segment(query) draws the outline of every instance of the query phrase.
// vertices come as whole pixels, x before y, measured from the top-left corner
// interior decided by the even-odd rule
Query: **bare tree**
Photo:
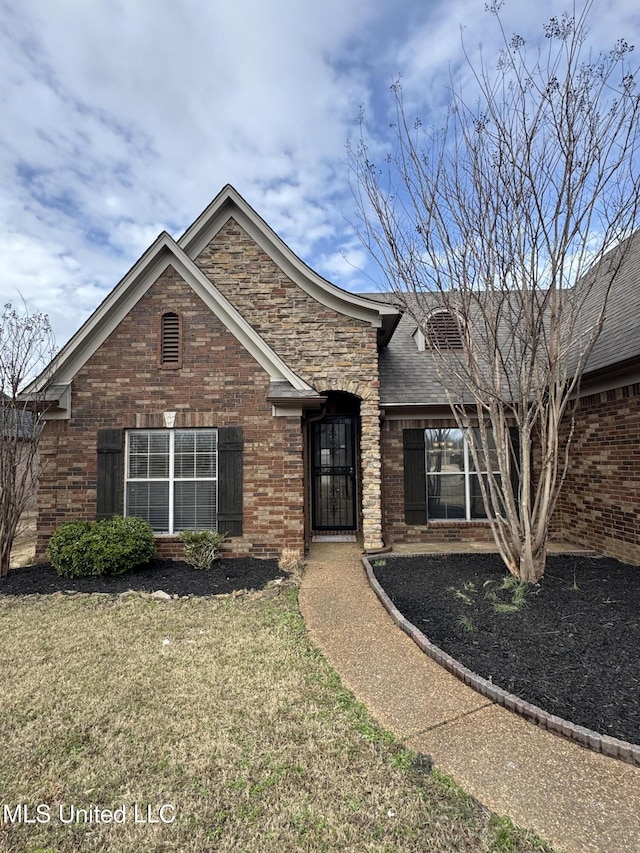
[[[5,577],[9,569],[10,553],[16,537],[20,531],[20,522],[25,510],[35,495],[38,473],[38,448],[43,416],[46,406],[44,390],[30,396],[28,401],[20,397],[21,388],[48,364],[54,352],[53,336],[48,317],[41,313],[31,313],[26,309],[19,312],[10,304],[5,304],[0,320],[0,577]]]
[[[372,160],[362,119],[358,143],[349,146],[350,167],[358,209],[360,237],[378,262],[395,297],[420,327],[459,428],[468,442],[477,477],[496,544],[509,571],[525,581],[535,582],[544,574],[549,525],[566,472],[581,375],[604,322],[606,304],[638,222],[640,183],[638,174],[639,100],[635,90],[637,72],[629,68],[630,46],[621,38],[609,52],[594,54],[587,45],[589,2],[581,13],[554,18],[544,27],[545,46],[533,52],[520,36],[505,33],[498,3],[487,10],[494,15],[504,45],[493,72],[482,55],[476,65],[465,52],[479,98],[472,106],[454,86],[444,127],[430,129],[408,118],[399,81],[392,87],[396,117],[392,130],[392,149],[379,167]],[[457,349],[435,321],[434,309],[445,310],[458,342]]]

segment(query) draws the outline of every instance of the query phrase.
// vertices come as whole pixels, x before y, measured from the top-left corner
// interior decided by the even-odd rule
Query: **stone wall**
[[[361,421],[362,521],[365,548],[374,550],[382,546],[382,525],[380,503],[381,481],[377,332],[369,322],[352,318],[324,306],[293,282],[241,227],[231,218],[197,258],[196,263],[241,314],[287,364],[296,373],[318,391],[345,391],[361,398]]]
[[[164,411],[177,411],[176,428],[242,426],[244,443],[244,483],[243,536],[228,541],[232,553],[274,557],[284,547],[303,548],[303,469],[301,417],[274,417],[266,400],[270,378],[172,268],[167,269],[73,379],[72,392],[72,420],[48,421],[42,440],[42,477],[39,491],[38,556],[42,560],[49,536],[60,522],[74,518],[96,518],[97,431],[102,428],[164,428]],[[166,311],[176,311],[183,319],[183,367],[177,370],[158,367],[159,317]],[[175,558],[183,553],[177,537],[158,537],[160,555]]]
[[[576,417],[576,426],[571,448],[568,474],[562,489],[556,513],[565,539],[580,545],[590,547],[634,565],[640,565],[640,383],[581,398]]]

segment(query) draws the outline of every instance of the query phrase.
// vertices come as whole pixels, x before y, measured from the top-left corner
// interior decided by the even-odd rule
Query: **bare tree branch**
[[[362,115],[359,140],[348,149],[359,221],[359,236],[382,270],[388,287],[424,333],[452,412],[470,447],[476,470],[491,451],[497,455],[499,471],[478,479],[496,543],[511,573],[532,582],[544,573],[549,524],[566,473],[581,378],[604,322],[607,301],[638,223],[640,183],[638,168],[640,100],[636,92],[637,72],[628,65],[633,48],[621,38],[609,52],[594,53],[587,45],[589,1],[581,12],[552,19],[544,26],[545,46],[532,51],[521,36],[508,37],[500,17],[500,3],[490,7],[504,42],[494,73],[482,56],[477,66],[466,53],[480,97],[471,105],[452,82],[450,107],[443,126],[429,129],[407,117],[400,81],[392,86],[396,119],[392,127],[392,149],[380,166],[370,161]],[[429,337],[428,316],[435,307],[449,311],[457,320],[462,346],[456,351]]]
[[[41,313],[30,313],[25,304],[20,312],[10,304],[5,304],[0,320],[0,578],[8,573],[11,549],[20,529],[20,520],[35,495],[38,476],[38,447],[46,407],[45,396],[46,382],[41,392],[31,395],[28,401],[21,398],[20,392],[25,384],[44,369],[55,352],[52,332],[48,317]]]

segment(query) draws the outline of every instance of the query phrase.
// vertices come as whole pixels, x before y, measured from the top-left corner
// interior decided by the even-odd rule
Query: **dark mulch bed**
[[[270,581],[287,576],[278,569],[277,561],[252,558],[235,558],[218,561],[211,570],[197,570],[185,562],[168,560],[154,560],[146,567],[123,575],[91,578],[60,578],[50,564],[42,564],[11,570],[5,579],[0,579],[0,595],[50,594],[56,592],[107,593],[117,594],[130,590],[150,593],[161,590],[171,595],[188,596],[206,596],[224,594],[243,589],[250,590],[261,589]]]
[[[375,575],[398,609],[436,645],[482,677],[551,713],[598,732],[640,745],[640,569],[613,560],[549,556],[543,581],[529,588],[524,605],[515,612],[497,613],[486,593],[493,590],[502,603],[511,600],[508,591],[496,591],[506,572],[498,555],[456,555],[441,557],[400,557],[372,561]]]

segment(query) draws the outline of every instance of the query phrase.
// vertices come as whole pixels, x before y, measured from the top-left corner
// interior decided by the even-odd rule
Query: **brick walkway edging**
[[[431,642],[419,629],[406,619],[393,603],[375,577],[371,564],[367,558],[363,556],[362,560],[370,585],[395,623],[400,628],[433,660],[483,696],[534,723],[554,734],[562,736],[594,751],[640,767],[640,746],[609,736],[600,734],[551,714],[536,706],[508,692],[470,670]]]

